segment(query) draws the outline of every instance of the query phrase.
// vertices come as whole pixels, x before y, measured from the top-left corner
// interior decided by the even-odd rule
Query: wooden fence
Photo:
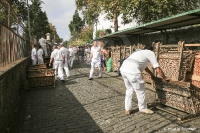
[[[117,71],[120,65],[120,64],[119,60],[127,58],[134,50],[139,49],[143,49],[144,47],[144,45],[140,44],[136,44],[138,45],[126,46],[115,46],[117,47],[112,46],[107,48],[108,49],[108,53],[111,52],[111,57],[113,62],[112,69],[113,71]]]
[[[166,76],[171,79],[168,83],[162,81],[161,79],[153,69],[151,63],[148,67],[154,74],[157,78],[152,79],[148,73],[144,71],[142,75],[146,83],[145,86],[150,89],[156,91],[157,96],[160,103],[182,111],[186,112],[190,114],[200,114],[200,66],[200,50],[198,50],[199,44],[186,44],[183,42],[178,42],[178,44],[170,44],[162,45],[162,43],[153,43],[154,50],[155,54],[160,66],[164,72]],[[118,60],[127,58],[134,50],[139,49],[143,49],[144,46],[140,44],[141,45],[127,46],[121,46],[111,47],[107,49],[112,53],[113,63],[113,70],[116,71],[120,65]]]
[[[29,42],[25,40],[21,37],[7,28],[1,25],[0,26],[0,67],[3,66],[4,66],[17,60],[22,58],[30,56],[31,48],[32,48],[30,42]]]

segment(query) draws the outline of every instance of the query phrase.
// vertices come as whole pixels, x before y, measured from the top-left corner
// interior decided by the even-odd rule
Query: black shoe
[[[91,77],[87,80],[93,80],[93,78]]]

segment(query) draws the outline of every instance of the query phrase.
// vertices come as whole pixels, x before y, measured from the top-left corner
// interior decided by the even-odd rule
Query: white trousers
[[[67,77],[70,76],[69,70],[68,61],[69,60],[65,59],[65,62],[63,66],[66,73]]]
[[[90,56],[91,55],[87,53],[86,56],[86,62],[89,66],[90,63],[89,60]]]
[[[102,76],[101,64],[101,60],[99,59],[100,60],[96,59],[92,59],[91,64],[90,74],[90,78],[93,77],[94,69],[95,66],[97,66],[99,70],[99,76]]]
[[[64,80],[63,66],[63,61],[54,61],[55,73],[55,78],[57,79]]]
[[[36,59],[32,59],[32,65],[36,65],[37,61]]]
[[[146,100],[145,97],[145,93],[146,89],[144,85],[144,80],[142,78],[141,74],[132,74],[121,72],[122,76],[123,77],[126,88],[125,105],[125,110],[131,110],[132,106],[132,95],[135,90],[135,92],[137,97],[139,110],[141,111],[145,111],[147,108]]]
[[[44,64],[43,58],[38,58],[38,64]]]
[[[75,57],[76,56],[70,56],[69,64],[71,68],[72,66],[73,68],[73,64]]]
[[[42,48],[46,57],[48,56],[47,50],[47,46],[45,45],[41,45]]]

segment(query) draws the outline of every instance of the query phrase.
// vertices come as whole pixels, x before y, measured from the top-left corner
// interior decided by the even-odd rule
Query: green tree
[[[72,36],[76,38],[78,38],[79,34],[80,33],[83,26],[84,26],[84,22],[83,21],[80,17],[77,10],[75,10],[75,13],[74,13],[72,21],[71,20],[69,25],[68,25],[71,35]]]
[[[114,25],[114,32],[118,31],[118,18],[121,13],[122,16],[123,24],[132,22],[133,19],[137,19],[136,20],[139,24],[149,22],[166,17],[180,13],[190,10],[195,9],[200,7],[200,0],[161,0],[110,0],[100,0],[96,1],[90,0],[76,0],[76,3],[77,9],[82,10],[85,6],[87,9],[84,13],[84,19],[85,17],[87,23],[91,23],[92,21],[94,24],[94,19],[98,17],[98,16],[101,12],[105,12],[107,14],[106,18],[109,19],[113,19]]]
[[[101,9],[102,5],[102,1],[100,0],[96,1],[92,0],[76,0],[76,6],[78,10],[82,10],[82,12],[84,16],[83,16],[86,22],[89,26],[92,25],[93,25],[93,24],[96,20],[98,18],[99,14],[102,10]]]
[[[118,31],[118,17],[124,8],[121,3],[123,1],[124,3],[125,1],[127,5],[132,0],[100,0],[96,1],[88,0],[76,0],[76,3],[77,9],[82,10],[85,6],[87,9],[84,13],[84,18],[85,18],[87,23],[90,24],[95,22],[101,12],[106,13],[106,18],[109,20],[113,20],[114,24],[114,30],[115,32]]]
[[[38,39],[42,36],[43,36],[47,33],[51,33],[50,32],[49,22],[45,11],[44,13],[41,9],[41,3],[43,3],[39,0],[32,0],[32,4],[30,6],[30,20],[31,34],[35,36],[36,36],[37,40]]]
[[[93,38],[93,30],[92,26],[88,27],[89,26],[85,26],[85,28],[84,26],[80,34],[80,36],[79,38],[84,42],[87,43],[91,42],[91,41]]]
[[[10,4],[12,8],[15,12],[18,18],[19,18],[24,21],[26,21],[28,19],[27,14],[27,5],[26,0],[8,0],[8,1]]]
[[[122,7],[124,7],[124,11],[123,9],[120,13],[124,15],[122,17],[125,23],[128,23],[135,18],[139,24],[144,23],[150,22],[156,20],[167,17],[184,12],[194,9],[199,8],[199,4],[200,0],[161,0],[163,1],[157,0],[131,0],[128,5],[127,3],[123,2],[127,0],[122,0],[121,5],[122,3]]]

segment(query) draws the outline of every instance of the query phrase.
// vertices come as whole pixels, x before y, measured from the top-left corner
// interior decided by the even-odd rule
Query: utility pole
[[[28,0],[27,0],[27,4],[28,16],[28,23],[29,33],[29,37],[31,41],[31,37],[30,26],[30,16],[29,9]]]

